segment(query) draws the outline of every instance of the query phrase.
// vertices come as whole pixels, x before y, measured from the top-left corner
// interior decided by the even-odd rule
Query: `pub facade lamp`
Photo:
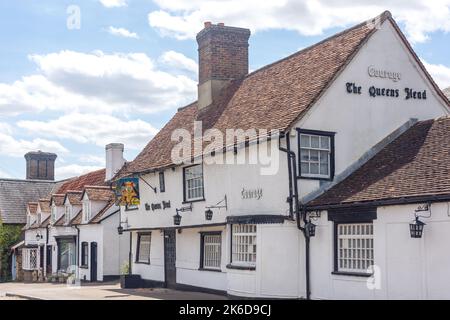
[[[181,223],[181,217],[182,219],[181,215],[179,215],[178,211],[177,211],[176,215],[173,216],[174,220],[174,225],[179,226]]]
[[[309,222],[305,225],[305,229],[306,235],[309,239],[310,238],[315,236],[316,229],[316,225],[311,222]]]
[[[40,234],[36,234],[36,241],[39,241],[43,239],[43,236]]]
[[[213,211],[211,209],[207,209],[205,212],[205,219],[209,221],[212,220],[213,215]]]
[[[410,227],[410,234],[411,238],[422,238],[423,231],[424,227],[426,224],[418,219],[420,218],[418,217],[416,217],[414,222],[409,225]]]
[[[118,225],[120,226],[117,228],[119,236],[120,235],[124,234],[123,233],[124,227],[123,229],[122,225]]]
[[[205,219],[209,221],[212,220],[213,215],[213,211],[210,209],[219,209],[223,208],[226,210],[228,209],[227,202],[227,196],[225,195],[223,200],[220,201],[216,204],[212,206],[207,206],[206,208],[205,215]]]

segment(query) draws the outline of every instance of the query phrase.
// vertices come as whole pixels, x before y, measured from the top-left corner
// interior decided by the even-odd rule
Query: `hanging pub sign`
[[[124,178],[120,179],[116,182],[115,189],[116,200],[116,204],[122,206],[135,206],[140,204],[139,185],[139,178],[131,177],[133,178]]]

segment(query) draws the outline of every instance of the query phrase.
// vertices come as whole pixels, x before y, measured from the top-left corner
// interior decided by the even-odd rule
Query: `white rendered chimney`
[[[111,180],[117,172],[121,169],[125,162],[123,155],[124,149],[124,144],[120,143],[112,143],[105,146],[106,153],[106,181]]]

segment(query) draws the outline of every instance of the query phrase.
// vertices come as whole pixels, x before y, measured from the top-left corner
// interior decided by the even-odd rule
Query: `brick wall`
[[[248,74],[248,42],[250,35],[250,30],[242,28],[224,26],[223,24],[213,25],[209,23],[205,23],[205,27],[197,36],[197,41],[199,45],[199,85],[209,80],[223,80],[238,79],[243,77]]]

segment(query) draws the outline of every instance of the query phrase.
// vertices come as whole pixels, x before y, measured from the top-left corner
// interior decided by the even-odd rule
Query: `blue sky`
[[[126,159],[131,160],[175,112],[177,108],[194,100],[196,95],[197,46],[194,35],[202,28],[203,21],[224,22],[228,25],[248,27],[252,30],[250,45],[250,69],[253,70],[284,57],[354,24],[375,16],[387,9],[391,11],[417,52],[441,87],[450,87],[450,0],[428,2],[420,1],[379,1],[377,5],[365,0],[343,1],[297,0],[272,1],[200,0],[60,0],[48,1],[17,0],[0,2],[0,177],[23,178],[25,174],[24,152],[38,150],[58,152],[57,179],[73,176],[104,166],[104,145],[110,142],[123,142],[126,146]]]

